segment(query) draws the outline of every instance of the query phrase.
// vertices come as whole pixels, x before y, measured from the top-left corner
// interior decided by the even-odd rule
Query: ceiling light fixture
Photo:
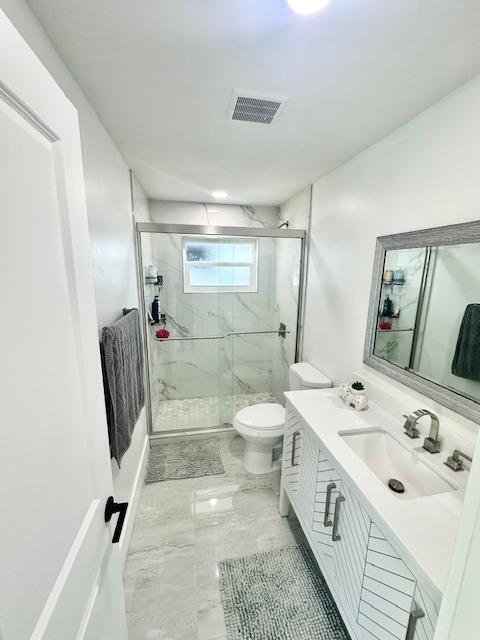
[[[324,8],[328,4],[330,0],[287,0],[289,5],[291,9],[297,13],[304,14],[312,14],[317,12]]]
[[[227,197],[228,196],[227,192],[226,192],[222,190],[216,190],[211,193],[211,194],[214,198],[219,199],[223,199]]]

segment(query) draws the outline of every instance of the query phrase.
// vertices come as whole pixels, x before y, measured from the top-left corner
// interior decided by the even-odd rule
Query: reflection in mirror
[[[480,244],[471,243],[444,246],[386,250],[379,302],[374,349],[374,355],[475,401],[480,403]]]
[[[374,354],[386,360],[403,368],[411,368],[412,349],[414,340],[414,332],[425,264],[426,248],[390,250],[386,252],[385,265],[378,311],[378,318]]]

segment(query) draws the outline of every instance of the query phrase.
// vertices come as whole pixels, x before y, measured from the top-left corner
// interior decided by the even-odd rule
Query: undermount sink
[[[375,474],[388,489],[390,480],[400,481],[404,489],[404,493],[396,493],[393,489],[391,493],[401,499],[410,499],[424,497],[456,490],[456,486],[448,481],[439,473],[426,464],[421,458],[419,454],[406,448],[388,432],[380,427],[360,430],[338,432],[346,443],[357,455]],[[399,487],[394,484],[395,489]]]

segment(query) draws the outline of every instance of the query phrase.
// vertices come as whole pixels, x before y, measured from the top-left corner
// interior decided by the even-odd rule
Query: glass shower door
[[[225,331],[224,318],[229,301],[215,292],[210,285],[212,274],[205,266],[206,260],[215,253],[216,239],[205,245],[185,234],[144,232],[141,235],[141,250],[144,290],[152,433],[165,434],[219,428],[231,420],[231,385],[223,373],[228,366],[225,344]]]
[[[302,238],[280,237],[258,237],[258,271],[257,288],[255,293],[237,292],[233,300],[228,352],[231,357],[232,409],[233,415],[243,407],[264,402],[276,402],[284,404],[283,393],[289,389],[288,373],[290,364],[295,362],[297,347],[297,332],[302,261]]]
[[[268,237],[266,229],[257,236],[233,234],[215,235],[201,235],[188,228],[183,233],[140,231],[140,244],[145,310],[145,333],[147,345],[152,433],[162,435],[220,428],[231,424],[237,411],[246,406],[263,402],[284,402],[283,392],[288,389],[288,366],[295,361],[296,352],[302,248],[302,237]]]

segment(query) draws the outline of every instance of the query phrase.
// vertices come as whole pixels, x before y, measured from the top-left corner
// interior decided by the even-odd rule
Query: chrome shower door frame
[[[295,356],[296,363],[301,359],[301,346],[303,342],[303,336],[305,305],[305,294],[307,270],[307,234],[306,230],[223,226],[170,224],[166,223],[135,222],[135,245],[137,269],[137,278],[139,295],[145,365],[146,409],[148,432],[151,439],[159,438],[176,435],[185,435],[185,432],[163,434],[153,433],[152,402],[151,397],[150,372],[144,280],[145,268],[142,251],[141,234],[146,232],[164,234],[243,237],[274,238],[296,238],[301,240],[299,294],[297,317],[297,326]]]

